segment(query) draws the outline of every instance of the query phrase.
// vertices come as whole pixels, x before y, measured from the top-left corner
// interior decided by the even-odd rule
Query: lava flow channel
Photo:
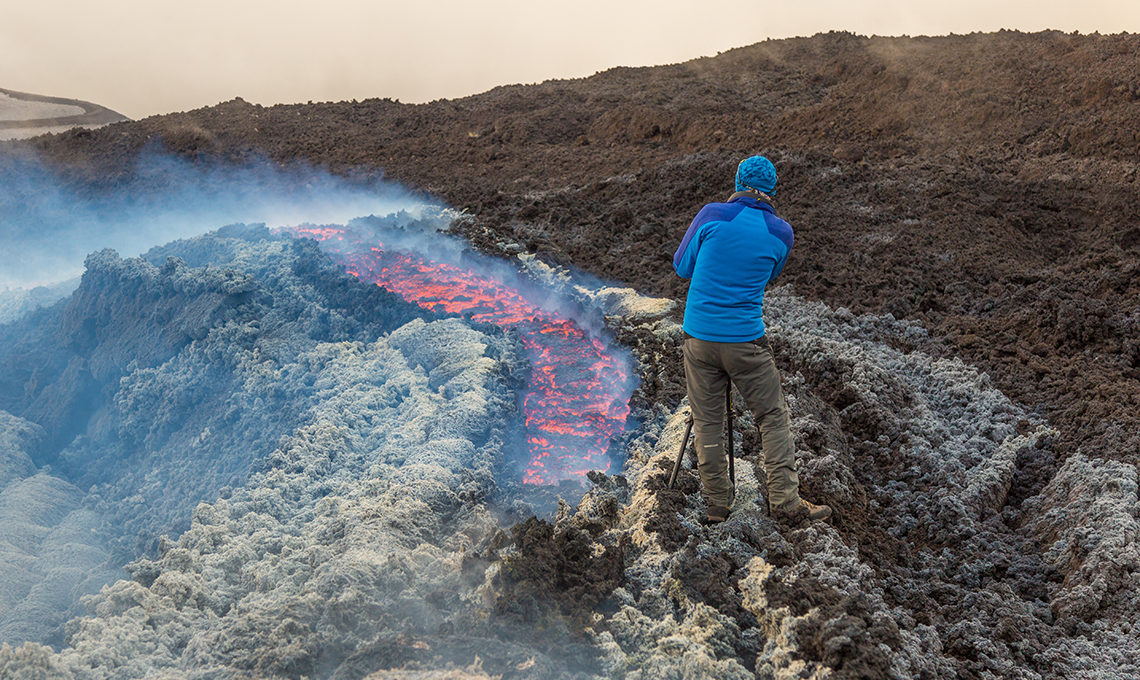
[[[563,315],[540,307],[511,286],[453,265],[437,262],[409,252],[384,250],[381,243],[364,243],[359,236],[345,229],[298,227],[293,232],[323,242],[324,247],[352,275],[383,287],[426,309],[464,315],[473,320],[516,329],[526,350],[531,368],[528,390],[523,405],[529,454],[522,481],[529,484],[551,484],[567,478],[581,477],[591,470],[609,471],[610,462],[607,453],[611,439],[623,431],[629,412],[629,371],[619,359],[608,352],[604,344]]]

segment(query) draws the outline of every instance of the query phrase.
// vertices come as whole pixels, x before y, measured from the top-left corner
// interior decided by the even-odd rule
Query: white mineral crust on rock
[[[737,500],[728,522],[709,528],[689,461],[677,492],[663,489],[684,430],[685,407],[643,406],[641,428],[626,438],[626,481],[601,475],[577,507],[560,509],[555,527],[588,526],[594,555],[621,548],[623,577],[587,630],[605,677],[645,680],[664,678],[834,678],[846,672],[893,679],[956,677],[966,651],[993,677],[1029,678],[1011,657],[1022,652],[1049,655],[1059,677],[1134,677],[1140,564],[1136,467],[1072,454],[1036,496],[1014,487],[1020,465],[1043,454],[1052,432],[1044,422],[1004,396],[984,374],[954,359],[936,358],[920,349],[929,339],[921,327],[886,316],[858,316],[775,289],[766,300],[767,319],[791,413],[804,496],[852,511],[831,522],[780,528],[764,512],[763,483],[741,436],[736,445]],[[84,601],[88,612],[68,622],[66,645],[58,653],[37,644],[0,648],[0,671],[61,678],[222,677],[484,677],[474,653],[488,645],[509,645],[517,670],[558,667],[535,642],[492,633],[501,575],[520,554],[508,545],[490,565],[468,571],[467,560],[500,529],[489,508],[515,403],[508,379],[519,363],[511,339],[479,332],[458,319],[428,322],[416,319],[371,342],[264,343],[257,351],[291,350],[296,358],[272,370],[253,353],[242,354],[248,399],[268,400],[273,385],[291,384],[307,410],[244,484],[196,507],[188,530],[128,567],[133,578],[118,580]],[[27,423],[9,418],[0,429],[0,481],[9,489],[36,489],[37,503],[0,504],[10,579],[44,580],[20,541],[70,540],[86,520],[73,509],[80,492],[37,472],[19,452],[36,433]],[[601,310],[626,332],[647,334],[641,353],[675,350],[681,332],[665,302],[637,298],[632,291],[573,284],[565,273],[523,257],[539,279]],[[473,640],[441,668],[401,671],[388,651],[411,648],[443,653],[467,635]],[[240,276],[224,284],[237,292],[255,289]],[[162,270],[179,282],[191,274],[172,264]],[[746,411],[736,421],[742,434],[754,427]],[[134,275],[162,278],[142,266]],[[135,379],[157,380],[159,370]]]

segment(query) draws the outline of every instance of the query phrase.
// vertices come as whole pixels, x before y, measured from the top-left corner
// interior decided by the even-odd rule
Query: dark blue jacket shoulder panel
[[[711,203],[704,206],[698,213],[691,223],[679,247],[674,256],[674,266],[677,267],[680,259],[693,237],[702,225],[714,221],[732,221],[746,205],[738,203]]]
[[[684,330],[694,337],[718,342],[743,342],[764,336],[762,309],[764,291],[768,282],[781,272],[794,240],[793,231],[789,224],[777,216],[770,204],[748,197],[737,197],[726,203],[711,203],[702,208],[690,226],[674,256],[674,267],[679,276],[691,279],[685,313]]]

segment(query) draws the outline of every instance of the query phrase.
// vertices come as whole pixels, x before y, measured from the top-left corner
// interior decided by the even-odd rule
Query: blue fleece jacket
[[[761,310],[766,284],[781,272],[793,243],[792,227],[776,215],[771,205],[751,196],[734,195],[727,203],[711,203],[702,208],[692,222],[674,256],[674,267],[679,277],[691,279],[683,324],[684,331],[695,338],[719,342],[747,342],[761,337],[766,333]]]

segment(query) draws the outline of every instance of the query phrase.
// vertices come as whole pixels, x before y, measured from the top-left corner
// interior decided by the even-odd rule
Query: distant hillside
[[[0,88],[0,140],[25,138],[47,133],[64,131],[76,127],[93,128],[130,119],[121,114],[93,103],[72,99],[43,96]]]

